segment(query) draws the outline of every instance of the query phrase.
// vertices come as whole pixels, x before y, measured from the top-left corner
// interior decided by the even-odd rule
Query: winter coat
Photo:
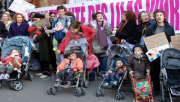
[[[0,37],[2,38],[6,38],[8,34],[8,30],[6,29],[5,25],[1,20],[0,23]]]
[[[146,70],[150,70],[150,62],[146,56],[145,55],[141,55],[143,56],[139,59],[137,58],[133,55],[134,56],[129,57],[127,63],[126,61],[126,66],[129,72],[130,71],[134,71],[134,78],[144,78],[142,79],[146,78]]]

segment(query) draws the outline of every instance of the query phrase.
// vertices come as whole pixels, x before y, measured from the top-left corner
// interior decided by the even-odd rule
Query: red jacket
[[[6,65],[10,63],[8,62],[11,62],[14,58],[9,56],[12,54],[9,54],[5,56],[2,60],[2,65]],[[19,63],[22,63],[22,59],[21,60],[20,58]],[[19,56],[21,59],[21,55],[16,55],[14,56]]]
[[[91,55],[92,53],[92,42],[91,42],[95,35],[96,35],[96,31],[89,27],[84,25],[80,25],[80,26],[82,30],[83,38],[86,38],[89,44],[89,49],[88,50]],[[78,35],[76,35],[70,31],[68,31],[65,37],[61,43],[58,49],[59,51],[60,49],[61,53],[64,53],[64,51],[66,47],[69,43],[71,39],[75,39],[76,40],[82,37]]]

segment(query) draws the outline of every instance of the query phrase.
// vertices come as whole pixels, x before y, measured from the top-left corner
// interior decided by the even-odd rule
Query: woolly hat
[[[138,43],[134,45],[136,46],[133,47],[133,51],[134,53],[134,49],[137,47],[141,48],[144,54],[144,48],[142,47],[143,46]]]
[[[165,18],[165,11],[160,9],[158,9],[154,11],[154,16],[155,18],[156,14],[160,12],[161,14],[162,12]]]
[[[35,13],[33,17],[34,18],[45,18],[45,16],[41,14]]]

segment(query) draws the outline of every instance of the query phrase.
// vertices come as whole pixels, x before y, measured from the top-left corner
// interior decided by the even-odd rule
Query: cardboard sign
[[[160,52],[155,48],[153,49],[147,50],[149,51],[145,54],[149,57],[148,58],[151,62],[158,58],[159,56],[160,58]]]
[[[157,51],[165,50],[163,49],[169,48],[169,43],[164,32],[157,34],[144,38],[144,41],[146,46],[148,50],[155,48],[159,50]]]
[[[180,49],[180,35],[175,35],[177,36],[171,36],[171,40],[172,48]]]
[[[11,10],[17,13],[20,13],[24,15],[26,14],[28,9],[34,9],[35,7],[35,6],[31,4],[24,0],[14,0],[10,7],[8,8]]]
[[[43,27],[50,27],[51,25],[48,19],[42,19],[44,20],[36,21],[34,22],[37,28],[40,29]]]

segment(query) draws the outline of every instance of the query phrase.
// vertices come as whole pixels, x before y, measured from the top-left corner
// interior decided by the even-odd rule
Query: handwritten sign
[[[144,38],[144,41],[146,46],[148,50],[155,48],[156,48],[160,51],[161,50],[165,50],[163,49],[169,48],[169,43],[164,32],[158,34],[156,34],[149,37]]]
[[[26,15],[28,9],[34,9],[35,7],[35,6],[29,3],[24,0],[14,0],[10,7],[8,8],[11,10],[17,13],[22,13],[20,14]]]
[[[50,27],[51,25],[48,19],[41,19],[43,20],[37,21],[34,22],[37,28],[40,29],[43,27]]]
[[[177,36],[171,36],[171,40],[172,48],[180,49],[180,35],[175,35]]]

